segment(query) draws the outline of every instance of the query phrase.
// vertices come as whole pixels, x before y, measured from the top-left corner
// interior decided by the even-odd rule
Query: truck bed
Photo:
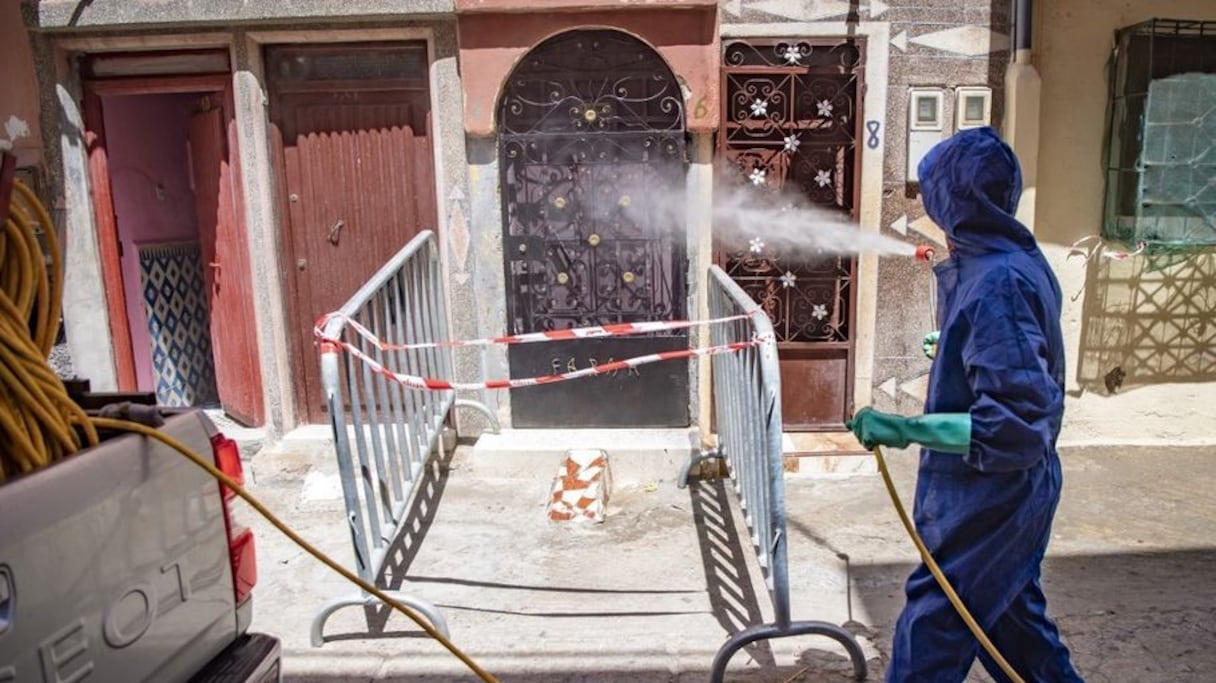
[[[242,635],[250,620],[251,604],[235,605],[222,500],[217,483],[206,473],[160,442],[124,433],[48,468],[0,486],[0,681],[186,681]],[[200,410],[168,415],[162,430],[209,458],[214,427]]]

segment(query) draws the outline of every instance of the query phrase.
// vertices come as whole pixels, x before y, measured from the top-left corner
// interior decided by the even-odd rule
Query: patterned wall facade
[[[1002,117],[1004,71],[1010,59],[1011,1],[1002,0],[723,0],[721,16],[725,32],[782,32],[781,37],[796,38],[799,26],[825,22],[850,27],[862,24],[887,23],[890,47],[887,73],[877,73],[878,66],[869,65],[866,82],[887,81],[886,130],[881,133],[884,160],[881,217],[882,233],[917,244],[934,244],[943,248],[941,232],[925,217],[915,184],[907,181],[909,102],[911,88],[935,88],[943,93],[944,134],[954,131],[957,87],[986,87],[991,89],[991,124],[999,128]],[[937,327],[932,315],[931,271],[925,264],[905,258],[882,258],[879,265],[873,376],[873,404],[880,409],[911,413],[922,409],[930,363],[922,356],[921,341],[924,333]]]

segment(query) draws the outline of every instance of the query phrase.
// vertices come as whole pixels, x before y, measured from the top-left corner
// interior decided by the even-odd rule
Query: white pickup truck
[[[49,683],[219,681],[260,683],[280,680],[280,646],[274,637],[248,633],[256,571],[252,533],[234,520],[231,495],[206,473],[161,442],[134,435],[110,433],[96,446],[43,469],[0,485],[0,683],[34,681]],[[202,454],[212,453],[219,468],[240,481],[242,465],[236,444],[218,432],[202,410],[165,411],[162,430]]]

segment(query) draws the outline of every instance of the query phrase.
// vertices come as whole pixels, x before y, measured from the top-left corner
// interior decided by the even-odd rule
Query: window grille
[[[1103,236],[1107,239],[1125,244],[1145,243],[1149,248],[1176,247],[1216,247],[1216,21],[1194,21],[1155,19],[1119,30],[1112,59]]]

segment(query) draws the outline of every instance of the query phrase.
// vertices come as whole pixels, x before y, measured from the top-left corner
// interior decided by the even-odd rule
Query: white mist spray
[[[829,255],[855,255],[863,253],[882,255],[915,256],[915,245],[876,233],[864,231],[842,211],[807,203],[788,196],[751,191],[745,187],[715,188],[713,208],[714,237],[717,242],[730,251],[753,251],[775,249],[784,257],[796,260],[809,260]]]
[[[734,253],[777,254],[794,261],[811,261],[825,256],[871,254],[913,257],[916,253],[916,245],[880,234],[864,231],[841,210],[814,204],[792,193],[767,191],[762,188],[732,182],[727,174],[737,174],[737,169],[723,169],[714,187],[712,209],[713,237],[718,247]],[[684,190],[659,185],[620,188],[629,199],[622,210],[630,220],[640,225],[662,226],[682,234],[686,223]]]

